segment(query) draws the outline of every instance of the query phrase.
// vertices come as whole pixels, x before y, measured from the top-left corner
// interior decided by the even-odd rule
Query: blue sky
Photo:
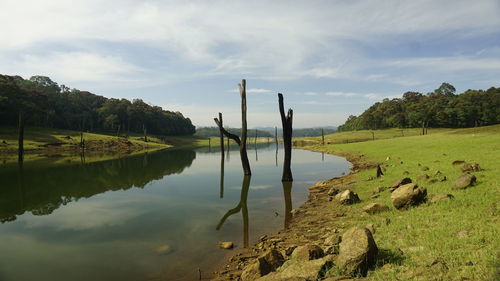
[[[46,75],[61,84],[109,97],[139,98],[169,110],[180,111],[198,126],[214,126],[213,119],[221,111],[228,126],[239,126],[239,95],[236,89],[242,78],[247,79],[249,120],[249,127],[280,125],[276,92],[284,93],[286,106],[294,109],[294,127],[341,125],[350,114],[358,114],[375,102],[387,97],[397,97],[409,90],[426,93],[435,89],[443,82],[449,82],[461,92],[467,89],[486,89],[500,84],[500,0],[411,1],[399,0],[369,1],[183,1],[89,0],[81,1],[49,0],[45,1],[1,0],[0,19],[0,73],[23,76]]]

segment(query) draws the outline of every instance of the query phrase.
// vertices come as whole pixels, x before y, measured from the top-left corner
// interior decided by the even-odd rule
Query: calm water
[[[213,271],[216,264],[228,257],[231,251],[218,249],[218,241],[233,241],[239,247],[254,243],[261,235],[284,229],[287,219],[286,210],[298,207],[307,197],[307,186],[319,180],[331,178],[347,171],[350,164],[342,158],[301,150],[293,150],[292,169],[295,181],[292,186],[283,186],[281,182],[281,164],[283,156],[281,147],[276,157],[275,145],[259,145],[258,149],[249,151],[253,176],[244,180],[238,151],[233,150],[225,154],[223,163],[219,151],[198,150],[194,151],[167,151],[87,164],[71,163],[56,165],[45,162],[26,163],[22,169],[15,165],[0,165],[0,281],[39,280],[43,281],[134,280],[197,280],[198,268],[204,273]],[[224,166],[223,188],[221,188],[221,170]],[[163,246],[163,252],[156,251]]]

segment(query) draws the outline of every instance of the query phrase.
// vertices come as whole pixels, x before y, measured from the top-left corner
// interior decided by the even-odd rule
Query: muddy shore
[[[358,183],[354,180],[354,174],[362,170],[375,168],[377,164],[369,160],[363,155],[354,155],[340,152],[335,154],[344,157],[353,164],[350,168],[352,172],[347,175],[316,183],[315,185],[309,187],[309,196],[307,201],[303,205],[298,208],[293,210],[289,227],[277,233],[266,235],[260,238],[259,242],[247,248],[236,251],[232,257],[225,261],[221,261],[221,266],[213,274],[212,280],[239,280],[242,273],[245,268],[252,263],[261,255],[268,250],[274,248],[280,251],[286,259],[291,253],[294,247],[310,244],[322,245],[326,237],[334,233],[338,233],[344,230],[345,225],[344,221],[347,219],[346,208],[339,204],[332,204],[333,197],[328,195],[328,191],[333,187],[341,191],[346,189],[355,190]]]

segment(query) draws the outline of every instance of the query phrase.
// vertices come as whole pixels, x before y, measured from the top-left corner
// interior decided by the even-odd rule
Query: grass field
[[[83,134],[86,146],[85,155],[88,162],[111,159],[128,155],[169,148],[175,148],[196,147],[208,145],[208,140],[201,139],[190,136],[148,136],[148,142],[145,142],[142,135],[138,134],[132,134],[127,138],[110,135],[84,132]],[[26,127],[24,137],[25,161],[38,160],[51,156],[58,156],[60,161],[71,161],[74,159],[80,158],[79,154],[80,132],[76,131],[34,127]],[[18,144],[17,140],[18,134],[17,127],[0,127],[0,160],[7,162],[17,161],[17,154]]]
[[[363,202],[348,207],[346,225],[365,225],[373,222],[377,228],[374,237],[382,252],[378,268],[367,276],[373,280],[500,280],[500,205],[500,125],[466,129],[430,130],[428,135],[418,137],[418,131],[405,130],[407,136],[395,138],[397,130],[374,131],[377,140],[345,144],[313,145],[306,148],[336,154],[348,153],[352,155],[363,155],[376,162],[381,163],[385,171],[385,175],[379,179],[375,178],[375,170],[364,170],[355,174],[358,193]],[[405,177],[404,172],[409,173],[408,177],[427,189],[428,197],[437,194],[453,194],[453,199],[432,204],[427,203],[406,211],[398,211],[392,206],[388,189],[377,198],[371,198],[373,190],[380,186],[387,186],[396,179]],[[482,170],[474,173],[478,179],[477,184],[464,190],[452,190],[451,185],[462,173],[459,167],[451,164],[455,160],[480,163]],[[369,216],[360,209],[373,202],[383,203],[391,207],[391,211]],[[417,175],[426,174],[433,178],[437,170],[447,177],[447,181],[432,183],[427,180],[416,180]],[[326,136],[330,138],[340,140],[354,136],[366,136],[366,132],[347,132]],[[312,142],[310,138],[304,140],[306,144]],[[423,171],[422,167],[429,167],[428,171]]]

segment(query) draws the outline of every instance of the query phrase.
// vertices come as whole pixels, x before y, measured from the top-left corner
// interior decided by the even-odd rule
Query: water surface
[[[197,278],[199,267],[203,274],[213,271],[213,267],[232,252],[217,248],[218,241],[233,241],[239,248],[253,243],[262,235],[283,229],[287,223],[287,210],[297,207],[307,199],[307,186],[317,181],[337,176],[348,170],[350,163],[339,157],[300,150],[293,150],[292,169],[295,181],[292,186],[281,185],[282,150],[277,151],[274,145],[260,144],[257,150],[250,144],[249,156],[253,175],[249,178],[243,178],[238,151],[232,150],[221,158],[221,153],[215,149],[165,151],[106,161],[85,164],[78,162],[54,165],[48,161],[28,162],[21,166],[8,164],[0,165],[0,266],[0,281],[35,280],[47,281],[130,280],[192,280]],[[224,171],[221,183],[221,167]]]

